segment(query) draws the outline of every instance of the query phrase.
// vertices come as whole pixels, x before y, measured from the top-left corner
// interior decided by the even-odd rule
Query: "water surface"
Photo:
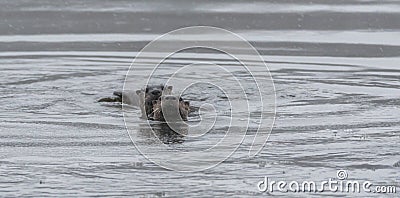
[[[320,181],[336,177],[336,170],[343,169],[348,170],[350,179],[368,180],[376,184],[399,186],[399,167],[394,164],[400,160],[400,119],[399,115],[400,89],[400,43],[398,38],[400,25],[400,3],[396,1],[314,1],[302,0],[235,2],[229,4],[210,0],[199,6],[193,1],[38,1],[10,0],[0,2],[0,94],[0,191],[2,196],[130,196],[134,195],[151,196],[268,196],[258,192],[256,185],[265,176],[278,180],[295,181],[309,180]],[[111,95],[112,91],[122,89],[124,78],[131,62],[141,48],[155,37],[172,30],[191,25],[210,25],[232,30],[251,42],[266,61],[274,79],[277,98],[277,111],[275,127],[263,151],[256,158],[247,158],[247,145],[241,146],[235,154],[218,166],[202,172],[183,173],[166,170],[148,161],[135,148],[126,132],[120,104],[96,103],[99,98]],[[201,53],[188,53],[183,57],[176,57],[170,61],[177,64],[189,63],[199,59],[230,65],[235,64],[217,54]],[[178,145],[203,148],[204,144],[181,141]],[[211,141],[217,141],[222,135],[218,131],[206,137]],[[201,97],[194,95],[191,99],[195,105]],[[224,107],[218,98],[207,98]],[[332,196],[341,194],[327,192],[321,195]],[[196,122],[196,114],[190,118]],[[308,194],[295,194],[302,197]]]

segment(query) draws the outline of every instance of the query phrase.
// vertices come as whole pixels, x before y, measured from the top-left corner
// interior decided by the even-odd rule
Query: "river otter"
[[[172,86],[165,86],[161,84],[162,85],[152,86],[148,86],[144,89],[140,90],[137,90],[136,93],[139,97],[139,106],[141,110],[142,114],[142,118],[152,119],[153,115],[153,103],[151,103],[155,100],[157,100],[163,95],[168,95],[172,93]]]
[[[174,120],[179,121],[179,117],[180,118],[185,121],[187,121],[189,111],[190,107],[190,103],[188,101],[184,101],[182,98],[172,95],[163,95],[157,100],[152,101],[153,105],[153,119],[159,121],[165,121],[165,116],[168,116],[168,120]]]
[[[173,116],[178,114],[177,110],[179,109],[179,113],[183,121],[187,119],[189,112],[189,102],[184,101],[180,98],[172,95],[172,86],[166,86],[161,84],[159,85],[147,85],[145,89],[136,90],[136,92],[128,91],[120,92],[122,91],[116,91],[113,93],[114,97],[104,98],[100,99],[99,102],[122,102],[129,105],[137,106],[140,108],[142,115],[141,117],[147,119],[161,120],[165,121],[164,116]],[[167,105],[168,109],[166,113],[162,114],[161,104],[163,100]],[[159,109],[156,111],[156,115],[154,117],[155,109]],[[161,98],[162,96],[165,96],[162,101]],[[160,100],[159,104],[156,103]]]

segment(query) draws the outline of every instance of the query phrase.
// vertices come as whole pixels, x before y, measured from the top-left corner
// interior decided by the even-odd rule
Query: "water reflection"
[[[166,144],[180,144],[184,142],[185,141],[185,137],[188,133],[188,125],[184,123],[170,123],[171,126],[167,125],[169,124],[165,122],[149,122],[149,124],[139,124],[139,132],[141,136],[152,139],[156,140],[157,139],[163,143]],[[172,129],[170,128],[174,128],[176,131]]]

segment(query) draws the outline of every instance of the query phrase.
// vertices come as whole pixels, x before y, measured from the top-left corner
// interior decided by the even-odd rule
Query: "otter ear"
[[[173,86],[166,86],[165,90],[163,90],[163,94],[166,95],[171,95],[172,93]]]
[[[188,106],[190,106],[190,102],[189,101],[185,101],[184,104]]]
[[[136,90],[136,94],[139,95],[142,93],[142,90]]]

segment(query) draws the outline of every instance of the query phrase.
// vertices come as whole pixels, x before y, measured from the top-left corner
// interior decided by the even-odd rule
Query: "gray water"
[[[312,180],[321,181],[336,177],[336,170],[348,170],[349,179],[372,182],[377,185],[400,185],[399,163],[400,123],[400,68],[400,1],[320,1],[301,0],[234,2],[204,1],[201,6],[194,1],[53,1],[5,0],[0,2],[0,107],[0,196],[32,196],[36,197],[57,196],[139,196],[152,197],[175,196],[269,196],[257,190],[257,183],[267,176],[275,180],[294,181]],[[192,25],[207,25],[225,28],[239,34],[253,44],[265,60],[272,74],[276,89],[277,112],[275,125],[263,151],[255,157],[248,158],[246,148],[239,148],[233,156],[214,168],[194,173],[185,173],[167,170],[150,162],[136,150],[125,128],[121,106],[116,103],[97,103],[98,99],[109,96],[115,90],[121,90],[127,70],[139,50],[157,36],[175,29]],[[190,54],[185,58],[172,59],[177,63],[187,63],[200,58],[224,64],[232,64],[215,54]],[[293,194],[274,192],[273,195],[297,196],[383,196],[383,194],[355,194],[326,192],[318,194],[297,193]],[[205,146],[199,143],[181,141],[178,146]],[[220,138],[220,132],[206,136],[211,141]],[[197,121],[195,112],[188,121]],[[197,96],[191,97],[195,106]]]

